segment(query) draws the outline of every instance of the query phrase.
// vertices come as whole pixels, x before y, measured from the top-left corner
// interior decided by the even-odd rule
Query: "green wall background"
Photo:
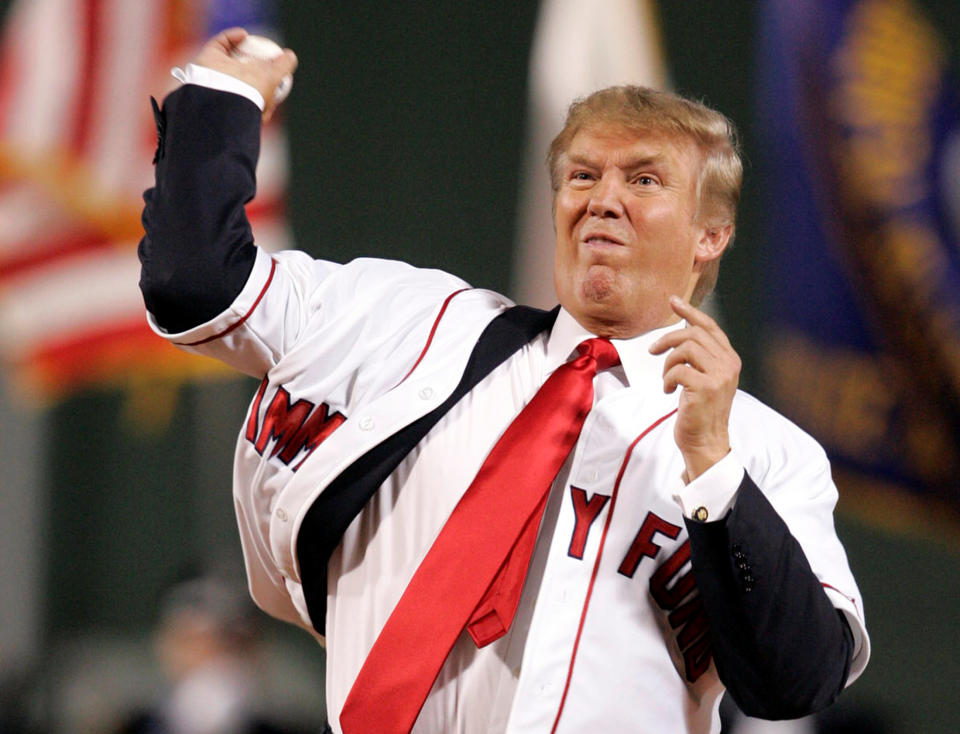
[[[536,3],[390,3],[362,1],[348,3],[288,2],[280,4],[280,27],[301,60],[294,91],[285,106],[291,153],[290,214],[297,244],[313,254],[340,260],[362,255],[393,257],[455,271],[476,285],[507,291],[524,125],[527,54],[536,16]],[[182,388],[175,396],[92,392],[57,405],[49,413],[47,458],[50,515],[46,529],[44,646],[52,652],[77,637],[105,630],[143,636],[154,621],[157,600],[168,583],[191,564],[240,563],[230,492],[232,449],[253,384],[239,379]],[[960,731],[960,701],[953,688],[960,675],[960,552],[934,538],[894,536],[851,516],[840,515],[837,524],[863,592],[875,652],[870,666],[833,712],[837,718],[862,709],[881,713],[891,733]],[[734,119],[742,129],[747,168],[737,244],[725,260],[716,299],[732,339],[745,360],[744,387],[763,396],[758,370],[757,305],[763,285],[764,258],[755,203],[760,184],[752,168],[753,3],[730,0],[687,0],[660,3],[667,62],[676,89],[704,99]],[[130,416],[150,399],[176,401],[170,420],[148,430]],[[950,38],[959,39],[954,2],[929,3]]]

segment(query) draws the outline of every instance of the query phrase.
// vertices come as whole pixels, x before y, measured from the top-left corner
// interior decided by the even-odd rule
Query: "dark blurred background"
[[[742,134],[746,171],[735,247],[726,255],[712,306],[744,360],[742,387],[775,405],[825,443],[841,494],[836,523],[864,597],[874,654],[865,674],[818,725],[821,731],[859,731],[950,732],[960,730],[960,661],[960,433],[960,327],[956,183],[960,176],[957,108],[960,17],[954,0],[873,0],[805,3],[689,0],[651,4],[647,42],[662,62],[660,83],[705,101],[734,119]],[[0,698],[0,731],[111,731],[128,712],[156,701],[168,686],[157,663],[155,640],[172,589],[194,576],[216,577],[242,589],[244,580],[230,492],[233,447],[254,383],[203,367],[123,356],[108,369],[77,348],[56,369],[16,355],[5,370],[0,409]],[[538,290],[518,266],[518,250],[533,230],[521,225],[528,140],[538,117],[531,49],[547,3],[357,2],[226,3],[236,19],[252,12],[298,53],[300,67],[275,129],[284,131],[289,174],[267,197],[264,231],[285,215],[290,227],[277,241],[335,261],[371,254],[454,271],[476,285],[525,298]],[[313,727],[323,716],[323,650],[305,633],[261,619],[259,658],[265,708],[297,726]],[[11,105],[9,87],[26,52],[7,33],[0,79],[0,122]],[[0,259],[0,323],[20,278],[34,266]],[[1,161],[0,196],[9,191],[23,168],[9,132]],[[109,3],[36,0],[56,19],[66,3],[76,12]],[[0,229],[16,230],[19,210],[0,201]],[[147,93],[163,96],[159,81],[134,102],[149,116]],[[615,34],[619,29],[600,20],[593,32]],[[141,187],[124,201],[135,210]],[[1,18],[16,4],[0,0]],[[549,258],[548,231],[538,238]],[[570,58],[584,51],[574,39]]]

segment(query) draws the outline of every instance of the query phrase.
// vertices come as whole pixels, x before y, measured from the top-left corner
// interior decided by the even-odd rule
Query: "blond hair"
[[[702,163],[696,185],[697,207],[695,221],[711,227],[734,226],[740,194],[743,170],[735,126],[727,117],[703,104],[672,93],[640,86],[623,85],[606,88],[574,101],[569,109],[564,127],[552,142],[548,150],[547,161],[554,195],[560,189],[560,171],[564,157],[575,135],[582,129],[599,125],[622,126],[637,133],[662,132],[691,139],[702,153]],[[712,291],[718,276],[720,262],[718,258],[705,265],[690,301],[697,305]]]

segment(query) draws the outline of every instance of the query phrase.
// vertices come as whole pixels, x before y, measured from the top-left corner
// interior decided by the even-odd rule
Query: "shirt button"
[[[364,431],[368,431],[373,429],[375,425],[373,418],[369,416],[365,416],[359,420],[358,425],[359,429]]]
[[[433,395],[433,389],[428,386],[422,388],[419,392],[419,397],[424,400],[429,400]]]
[[[288,515],[282,507],[278,507],[275,512],[277,518],[283,522],[288,522]]]
[[[518,679],[521,671],[520,667],[515,667],[512,671],[513,677]]]

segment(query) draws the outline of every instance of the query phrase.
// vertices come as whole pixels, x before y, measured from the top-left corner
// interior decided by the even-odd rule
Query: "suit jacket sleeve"
[[[853,648],[852,634],[843,614],[834,607],[789,528],[746,472],[732,510],[721,521],[702,523],[687,518],[693,568],[709,621],[712,647],[717,672],[738,705],[748,715],[770,719],[799,718],[831,704],[846,684]]]
[[[244,207],[255,195],[255,169],[259,153],[261,111],[245,97],[188,84],[166,96],[162,110],[153,102],[158,131],[155,186],[145,192],[142,218],[145,232],[138,251],[141,262],[141,290],[148,310],[160,326],[171,333],[183,332],[208,321],[225,310],[243,290],[258,255]]]

